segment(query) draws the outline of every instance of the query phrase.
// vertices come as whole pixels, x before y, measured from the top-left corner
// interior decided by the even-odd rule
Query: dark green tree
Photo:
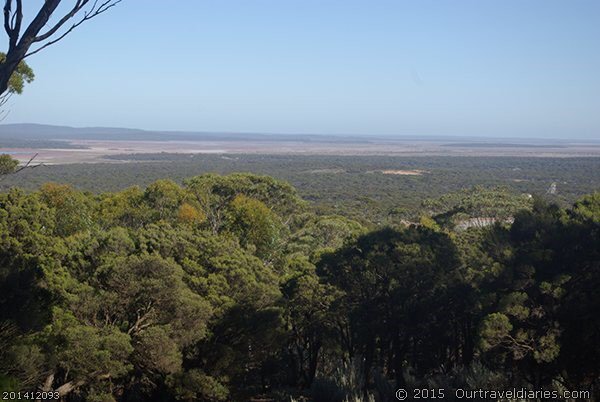
[[[404,380],[401,373],[410,366],[423,376],[441,364],[452,363],[452,350],[446,346],[449,341],[447,331],[451,314],[446,310],[452,308],[449,291],[454,285],[459,262],[457,250],[448,236],[428,229],[411,227],[401,231],[386,229],[365,235],[335,253],[324,256],[318,266],[318,272],[327,282],[336,286],[344,294],[337,303],[340,309],[339,336],[347,357],[361,356],[364,360],[365,385],[371,384],[370,372],[374,367],[386,368],[385,375],[401,384]]]

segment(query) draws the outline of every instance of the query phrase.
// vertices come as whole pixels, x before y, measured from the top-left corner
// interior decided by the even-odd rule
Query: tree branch
[[[36,153],[25,165],[19,168],[12,173],[15,174],[27,168],[28,168],[31,163],[39,154],[40,153]]]
[[[10,79],[18,67],[20,62],[26,58],[37,53],[61,40],[83,23],[107,11],[123,0],[70,0],[75,4],[45,32],[41,33],[49,24],[57,9],[66,0],[44,0],[36,14],[22,32],[22,23],[23,19],[22,0],[4,0],[3,17],[3,24],[9,43],[6,55],[0,63],[0,95],[8,91]],[[61,35],[62,30],[70,20],[76,19],[78,14],[83,16]],[[30,48],[37,44],[37,49]]]
[[[6,174],[0,175],[0,181],[1,181],[6,177],[10,175],[16,174],[27,168],[32,168],[30,169],[36,168],[40,166],[44,166],[43,163],[34,166],[30,166],[31,162],[40,154],[36,153],[26,164],[20,167],[14,171]]]
[[[12,6],[13,0],[6,0],[4,8],[4,28],[9,38],[9,49],[15,48],[19,37],[23,15],[22,12],[22,0],[16,0],[16,9],[14,13],[12,13]]]
[[[66,14],[63,18],[45,33],[34,38],[33,37],[33,42],[37,42],[42,41],[47,39],[55,33],[70,19],[86,5],[90,0],[78,0],[75,5],[70,12]]]
[[[138,333],[142,330],[152,325],[152,322],[144,323],[150,319],[153,312],[152,303],[153,302],[149,302],[147,306],[143,309],[139,309],[136,313],[136,320],[134,324],[127,332],[128,335],[134,335]]]
[[[64,384],[55,389],[55,392],[58,392],[61,398],[65,396],[74,390],[83,385],[87,382],[86,381],[80,380],[78,381],[71,381]]]
[[[24,58],[26,58],[37,53],[61,40],[69,34],[76,28],[85,22],[105,12],[122,1],[123,0],[107,0],[98,6],[98,1],[96,0],[90,10],[85,12],[83,17],[62,34],[54,39],[47,42],[38,48],[25,54]],[[90,0],[84,0],[82,1],[78,1],[73,9],[60,20],[57,24],[44,34],[35,37],[32,42],[34,43],[43,41],[50,38],[54,34],[69,20],[75,16]]]

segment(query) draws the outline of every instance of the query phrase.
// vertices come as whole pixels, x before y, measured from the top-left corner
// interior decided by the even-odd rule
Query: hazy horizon
[[[0,136],[7,138],[12,138],[7,128],[17,128],[22,129],[28,127],[44,130],[51,129],[60,129],[64,128],[75,131],[79,130],[83,131],[103,130],[117,132],[138,132],[151,134],[176,135],[201,135],[205,134],[216,135],[256,136],[277,137],[330,137],[344,139],[355,139],[404,140],[437,140],[442,141],[446,139],[450,141],[514,141],[518,143],[549,141],[563,143],[596,143],[600,142],[600,137],[548,137],[508,136],[498,135],[494,136],[470,135],[411,134],[407,133],[401,134],[379,134],[375,133],[363,134],[341,133],[275,132],[237,131],[191,130],[153,129],[134,127],[88,126],[78,126],[24,122],[7,123],[3,121],[0,125]],[[15,135],[23,132],[17,131]]]
[[[155,131],[220,132],[362,136],[430,136],[508,138],[591,139],[600,138],[600,76],[600,57],[598,50],[600,2],[589,1],[572,2],[546,1],[486,3],[471,1],[460,2],[332,1],[277,2],[272,0],[205,2],[185,1],[141,7],[140,2],[126,0],[106,14],[78,28],[73,35],[27,60],[37,75],[21,96],[14,96],[6,107],[10,112],[3,123],[35,123],[81,127],[127,127]]]

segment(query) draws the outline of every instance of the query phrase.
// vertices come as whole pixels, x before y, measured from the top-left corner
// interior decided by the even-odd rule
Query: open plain
[[[520,143],[499,143],[454,141],[397,139],[342,138],[338,141],[312,141],[281,137],[279,140],[244,139],[224,140],[208,140],[200,139],[193,141],[166,140],[162,141],[148,140],[125,140],[79,139],[57,140],[56,144],[68,145],[63,148],[36,147],[36,146],[14,148],[4,147],[0,137],[0,153],[9,153],[24,163],[37,153],[36,162],[47,164],[98,163],[104,162],[121,163],[128,161],[126,155],[163,153],[176,154],[260,154],[283,155],[345,155],[426,156],[487,156],[492,157],[507,156],[530,157],[600,157],[600,143],[588,142],[552,142],[537,140]]]

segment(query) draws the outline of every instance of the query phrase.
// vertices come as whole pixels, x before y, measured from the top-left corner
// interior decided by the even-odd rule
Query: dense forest
[[[334,213],[300,197],[293,186],[265,175],[239,174],[205,174],[185,179],[182,184],[167,180],[110,192],[89,192],[49,181],[33,191],[11,188],[0,194],[0,390],[57,392],[65,401],[393,401],[396,388],[451,390],[460,388],[578,390],[600,391],[600,293],[600,193],[591,193],[566,206],[506,188],[475,187],[412,201],[412,211],[388,215],[385,225],[367,224],[368,213],[357,220]]]
[[[274,177],[291,183],[303,199],[311,202],[312,207],[317,213],[342,215],[358,221],[367,226],[392,224],[399,218],[413,221],[424,199],[436,198],[476,186],[503,186],[515,193],[538,194],[563,207],[568,207],[580,197],[600,189],[600,158],[470,157],[442,156],[416,157],[374,155],[370,156],[312,155],[252,155],[230,154],[214,155],[204,154],[194,155],[161,153],[107,156],[113,163],[81,164],[43,165],[0,180],[0,189],[7,190],[13,185],[33,191],[46,182],[57,182],[69,184],[80,190],[93,192],[116,191],[135,185],[146,186],[159,179],[169,178],[180,184],[189,177],[206,173],[228,174],[238,172],[247,172]],[[388,174],[398,170],[416,170],[418,175]],[[557,184],[555,194],[546,194],[553,183]]]

